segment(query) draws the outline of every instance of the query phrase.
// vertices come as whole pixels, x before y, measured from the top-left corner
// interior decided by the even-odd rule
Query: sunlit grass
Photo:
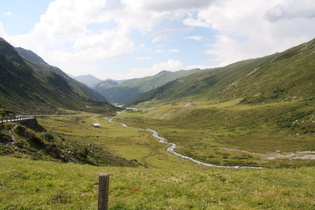
[[[202,170],[158,169],[106,167],[99,167],[69,163],[65,164],[41,161],[32,161],[25,159],[19,159],[7,157],[0,157],[0,172],[0,209],[97,209],[97,189],[98,175],[102,173],[108,173],[110,177],[109,209],[235,209],[268,209],[311,209],[315,207],[315,190],[314,168],[284,169],[268,169],[258,170],[202,168]]]
[[[125,113],[121,113],[118,115],[123,116],[140,116],[143,114],[140,112],[123,112]]]

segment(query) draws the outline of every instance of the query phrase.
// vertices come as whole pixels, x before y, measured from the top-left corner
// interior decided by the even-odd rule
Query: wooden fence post
[[[107,210],[108,208],[108,203],[109,185],[109,175],[104,173],[99,176],[99,184],[98,201],[98,210]]]

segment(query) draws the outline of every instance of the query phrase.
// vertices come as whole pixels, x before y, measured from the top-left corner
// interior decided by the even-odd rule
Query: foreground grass
[[[100,167],[85,165],[28,160],[2,156],[0,160],[0,209],[96,209],[97,203],[97,187],[98,175],[102,173],[110,174],[110,182],[109,205],[110,209],[258,209],[315,209],[315,167],[304,167],[296,169],[269,169],[257,170],[205,168],[198,170],[127,168],[128,167]]]

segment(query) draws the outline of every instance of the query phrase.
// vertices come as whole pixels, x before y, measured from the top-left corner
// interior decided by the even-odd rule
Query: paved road
[[[35,115],[20,115],[15,117],[9,118],[0,118],[0,124],[6,123],[9,122],[19,122],[27,120],[35,119],[36,118]]]

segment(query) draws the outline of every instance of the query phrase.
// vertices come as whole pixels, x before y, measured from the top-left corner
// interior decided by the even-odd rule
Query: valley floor
[[[311,126],[315,118],[313,113],[294,104],[284,105],[284,112],[278,112],[279,105],[273,105],[257,107],[235,106],[231,107],[201,107],[163,106],[144,112],[125,113],[112,118],[116,122],[125,123],[125,127],[112,122],[100,115],[52,116],[45,116],[38,118],[38,122],[45,130],[41,135],[63,149],[70,158],[78,158],[96,166],[29,159],[40,159],[26,154],[20,153],[0,157],[0,209],[95,209],[97,204],[97,185],[99,174],[106,173],[110,175],[110,192],[109,203],[110,209],[315,209],[315,186],[314,133]],[[223,168],[207,167],[176,156],[166,151],[168,145],[163,144],[146,129],[153,129],[167,141],[176,143],[177,147],[174,151],[197,160],[215,165],[232,166],[244,166],[249,168]],[[288,109],[297,110],[290,116],[284,116]],[[116,166],[110,165],[105,158],[112,158]],[[266,167],[263,169],[250,169],[250,167]],[[283,125],[295,126],[288,128]],[[95,122],[100,126],[94,127]]]
[[[315,127],[314,102],[309,103],[302,100],[289,102],[257,105],[242,105],[237,101],[230,101],[219,103],[215,102],[211,104],[202,104],[191,107],[187,107],[183,104],[163,105],[144,110],[133,110],[129,113],[123,113],[113,118],[118,122],[124,123],[129,126],[156,130],[160,136],[177,145],[174,151],[181,154],[203,162],[215,165],[231,166],[264,167],[290,167],[315,166],[315,140]]]

